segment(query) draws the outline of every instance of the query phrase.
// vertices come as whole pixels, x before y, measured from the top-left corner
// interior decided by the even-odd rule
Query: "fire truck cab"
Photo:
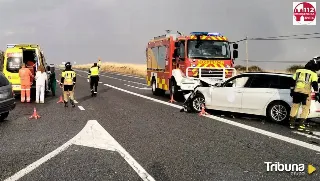
[[[167,90],[175,97],[180,96],[182,92],[188,92],[193,91],[195,87],[199,82],[199,78],[207,78],[224,81],[227,78],[233,76],[235,70],[233,69],[234,59],[238,57],[238,45],[228,41],[227,37],[224,36],[219,33],[199,32],[192,32],[188,35],[182,35],[181,33],[173,34],[167,34],[156,37],[149,41],[146,49],[147,67],[147,84],[152,87],[152,91],[154,95],[164,95]],[[231,44],[233,44],[233,50],[231,54]]]

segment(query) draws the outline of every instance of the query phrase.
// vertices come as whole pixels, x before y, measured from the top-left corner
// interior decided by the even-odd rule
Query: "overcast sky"
[[[194,1],[178,0],[162,0],[158,1],[152,0],[0,0],[0,49],[4,50],[7,43],[28,43],[32,42],[40,44],[43,48],[48,60],[54,63],[59,63],[63,61],[75,61],[79,63],[90,63],[96,61],[99,55],[105,61],[127,63],[145,63],[145,47],[150,38],[163,34],[166,29],[178,30],[185,33],[196,31],[220,32],[232,40],[242,39],[246,34],[250,37],[261,37],[296,34],[320,32],[320,24],[319,19],[316,26],[293,26],[292,11],[292,1],[266,0],[198,0]],[[267,41],[249,41],[249,59],[253,60],[274,61],[306,61],[316,55],[320,54],[320,39],[307,40]],[[249,64],[257,64],[267,69],[282,68],[286,67],[290,64],[270,62],[260,63],[253,62]],[[242,65],[245,58],[245,44],[239,44],[240,58],[235,62]]]

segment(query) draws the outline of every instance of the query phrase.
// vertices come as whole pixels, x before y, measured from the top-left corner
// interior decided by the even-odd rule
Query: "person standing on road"
[[[19,71],[19,74],[21,86],[21,102],[25,102],[25,101],[29,103],[31,101],[30,98],[30,93],[31,85],[33,81],[33,77],[34,77],[30,70],[31,69],[26,68],[26,66],[23,62],[22,67]]]
[[[97,90],[99,79],[99,66],[98,68],[97,63],[93,63],[95,64],[89,69],[88,75],[88,79],[90,82],[90,87],[92,95],[92,96],[96,96],[97,94]],[[93,91],[93,87],[95,88]]]
[[[68,61],[65,65],[65,70],[62,71],[61,81],[60,82],[60,87],[64,86],[63,87],[63,92],[65,107],[68,107],[68,102],[69,98],[68,93],[70,96],[70,102],[73,108],[74,106],[75,108],[74,97],[74,89],[76,82],[76,73],[75,71],[71,69],[71,63],[69,62]]]
[[[56,83],[57,83],[56,79],[55,68],[52,66],[53,67],[49,66],[47,67],[49,76],[48,87],[51,91],[52,92],[52,96],[55,96],[56,88]]]
[[[99,58],[97,65],[100,70],[101,67],[101,59]]]
[[[293,76],[294,84],[291,88],[291,92],[290,95],[293,99],[292,103],[293,102],[290,113],[290,127],[291,129],[295,129],[295,120],[299,110],[300,106],[301,103],[302,105],[302,112],[300,116],[300,123],[298,129],[298,131],[304,131],[308,132],[311,131],[307,129],[305,125],[306,120],[308,116],[311,102],[311,96],[312,88],[311,90],[312,87],[314,91],[316,96],[316,101],[320,101],[319,100],[318,75],[317,75],[316,71],[320,70],[320,66],[318,61],[320,60],[320,56],[316,57],[315,57],[305,65],[304,69],[298,69]]]
[[[45,68],[43,66],[39,66],[38,71],[37,70],[35,78],[36,80],[36,103],[39,103],[39,99],[41,104],[42,103],[44,103],[45,94],[45,90],[46,84],[48,81],[48,79],[47,72],[45,72]]]

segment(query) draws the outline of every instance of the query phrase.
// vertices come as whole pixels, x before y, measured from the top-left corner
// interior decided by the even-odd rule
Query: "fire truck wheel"
[[[156,81],[154,80],[152,80],[152,85],[151,83],[152,91],[153,95],[160,96],[165,95],[165,90],[160,89],[156,88]]]
[[[194,112],[200,112],[202,107],[202,104],[206,103],[205,102],[205,98],[201,93],[197,93],[192,99],[190,103],[191,110]]]

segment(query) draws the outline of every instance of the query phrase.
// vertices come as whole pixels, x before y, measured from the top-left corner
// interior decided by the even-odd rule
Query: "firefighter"
[[[65,70],[62,71],[61,81],[60,82],[60,87],[64,86],[63,87],[63,92],[65,107],[68,107],[68,102],[69,98],[68,93],[70,96],[70,102],[73,108],[74,106],[75,108],[74,97],[74,89],[76,82],[76,75],[75,71],[70,68],[72,67],[70,62],[67,62],[65,65]]]
[[[29,68],[26,68],[26,66],[23,62],[22,67],[19,71],[19,75],[21,84],[21,102],[25,102],[25,101],[29,103],[31,101],[30,98],[30,91],[32,82],[34,77]]]
[[[291,92],[290,95],[293,99],[293,103],[291,107],[290,118],[290,127],[291,129],[295,129],[295,120],[299,110],[300,104],[302,104],[302,112],[300,116],[300,123],[298,129],[298,131],[304,131],[308,132],[311,131],[307,129],[305,125],[306,120],[308,116],[311,102],[311,94],[312,88],[311,90],[312,87],[314,91],[316,96],[316,101],[319,101],[318,76],[316,72],[320,69],[318,60],[320,60],[320,56],[313,58],[312,60],[307,63],[303,69],[298,69],[293,76],[294,84],[291,88]]]
[[[97,64],[99,69],[100,69],[101,65],[101,60],[100,57]]]
[[[48,88],[49,86],[52,93],[52,96],[55,96],[56,88],[56,80],[55,67],[53,66],[51,67],[50,65],[49,68],[48,67],[50,73],[49,76],[49,84]]]
[[[88,81],[90,78],[90,87],[92,95],[92,96],[96,96],[97,94],[97,88],[99,80],[99,66],[98,68],[97,63],[93,63],[95,64],[89,69],[88,76]],[[93,91],[93,87],[95,88]]]

